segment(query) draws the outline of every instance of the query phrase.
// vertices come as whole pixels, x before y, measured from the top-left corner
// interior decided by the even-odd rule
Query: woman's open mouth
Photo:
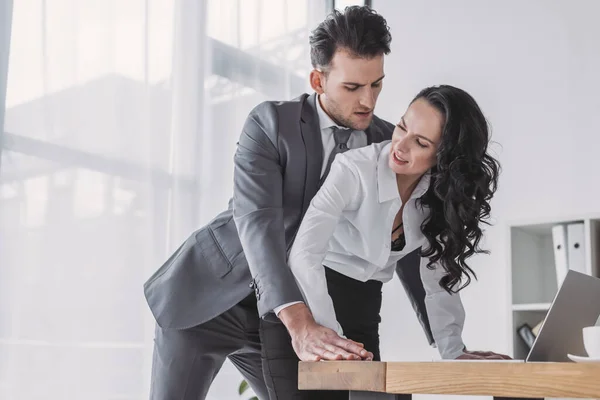
[[[400,155],[396,152],[393,152],[393,159],[395,163],[400,165],[404,165],[408,163],[408,161],[399,156]]]

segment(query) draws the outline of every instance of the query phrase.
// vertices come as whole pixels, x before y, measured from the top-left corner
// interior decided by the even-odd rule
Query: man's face
[[[311,83],[315,91],[320,94],[321,105],[331,118],[340,125],[357,130],[365,130],[371,123],[376,102],[382,88],[382,81],[384,77],[384,55],[379,55],[369,59],[357,57],[344,49],[336,50],[332,61],[325,71],[313,70],[311,74]]]

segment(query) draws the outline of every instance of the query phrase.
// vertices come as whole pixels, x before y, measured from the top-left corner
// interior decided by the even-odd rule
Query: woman
[[[498,162],[487,153],[489,134],[485,118],[474,99],[463,90],[450,86],[424,88],[415,98],[397,125],[391,140],[338,155],[324,184],[313,199],[300,227],[289,256],[289,263],[316,322],[364,345],[376,361],[380,359],[378,330],[382,283],[391,279],[398,261],[413,251],[421,249],[421,276],[426,294],[425,300],[432,333],[442,358],[509,358],[495,353],[467,352],[461,337],[464,320],[464,312],[458,291],[469,284],[474,273],[466,262],[467,258],[483,251],[479,247],[482,231],[480,226],[490,214],[489,202],[496,190],[499,167]]]

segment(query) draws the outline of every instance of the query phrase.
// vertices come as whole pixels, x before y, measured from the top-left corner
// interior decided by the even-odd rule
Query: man
[[[203,399],[226,357],[237,367],[261,399],[318,399],[319,393],[297,391],[297,360],[372,359],[373,351],[314,322],[288,266],[286,257],[303,215],[337,153],[392,138],[393,126],[373,115],[384,77],[384,56],[390,52],[391,37],[385,19],[369,8],[354,6],[342,13],[335,11],[317,27],[310,39],[313,70],[310,75],[310,83],[315,92],[287,102],[265,102],[256,107],[247,118],[235,153],[234,196],[229,208],[200,230],[196,231],[145,284],[145,294],[157,322],[153,364],[151,398],[156,399]],[[417,268],[397,269],[431,344],[431,334],[424,307],[424,291]]]

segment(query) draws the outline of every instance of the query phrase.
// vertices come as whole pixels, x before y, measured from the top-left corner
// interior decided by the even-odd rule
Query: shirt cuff
[[[465,346],[460,336],[453,336],[440,340],[437,346],[439,352],[442,359],[455,359],[464,353],[465,349]]]
[[[274,308],[273,310],[275,314],[275,315],[279,316],[280,311],[281,311],[284,309],[296,304],[303,303],[302,301],[296,301],[294,302],[290,302]]]

